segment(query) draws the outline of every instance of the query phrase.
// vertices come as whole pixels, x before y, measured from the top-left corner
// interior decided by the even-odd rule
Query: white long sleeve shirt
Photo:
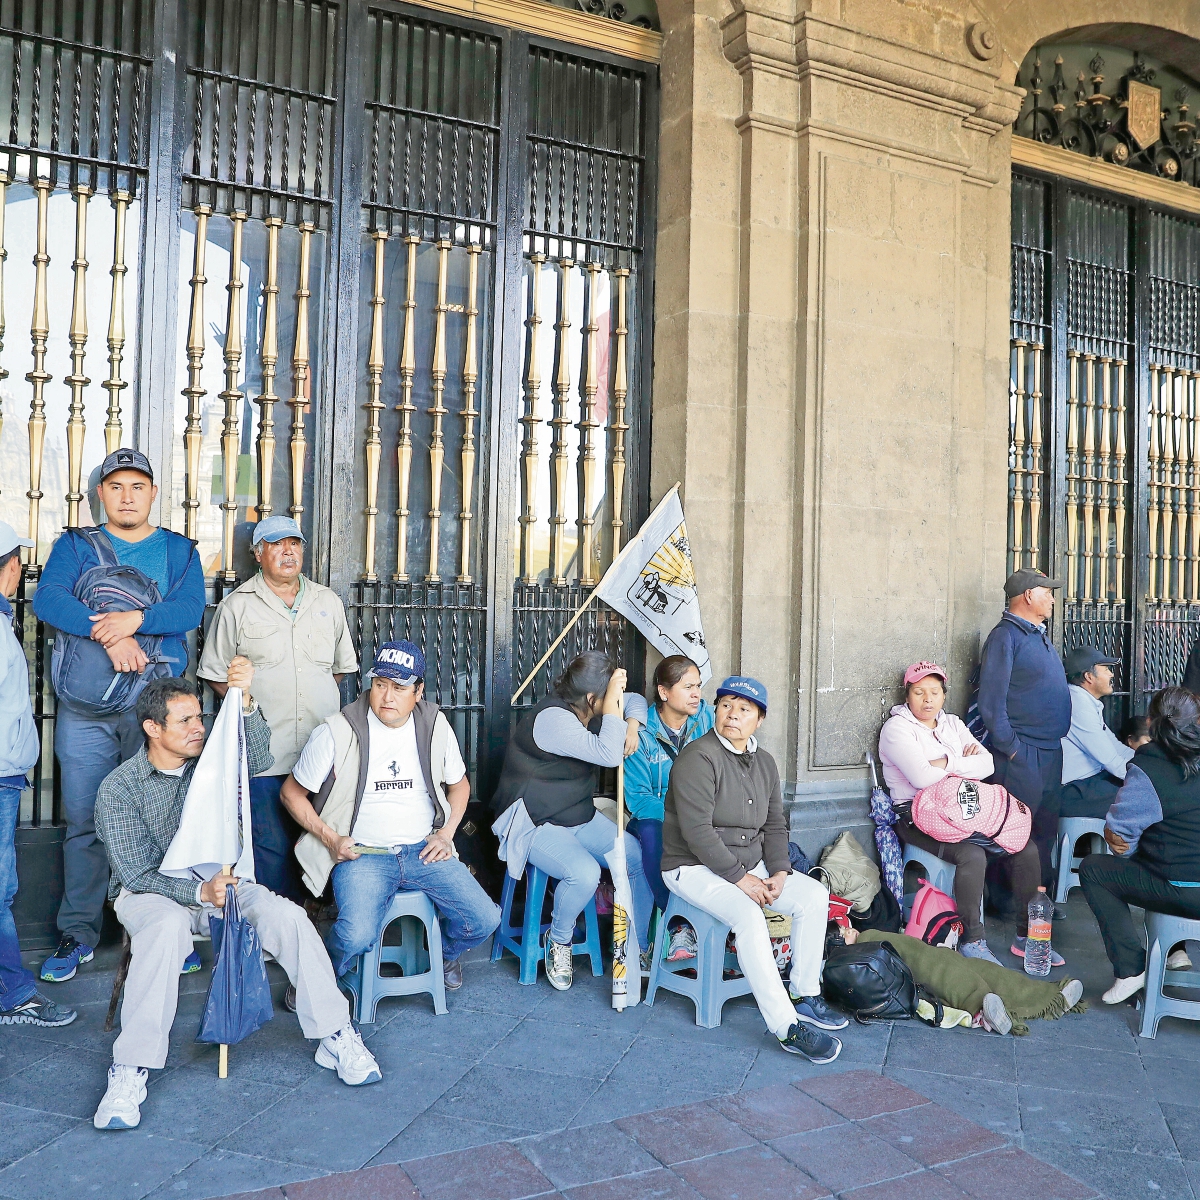
[[[1069,689],[1071,697],[1072,715],[1070,731],[1062,740],[1063,756],[1062,782],[1066,784],[1089,778],[1105,770],[1120,780],[1125,778],[1127,766],[1135,751],[1121,743],[1104,722],[1102,702],[1081,687],[1072,684]]]
[[[923,788],[933,785],[949,775],[965,779],[984,780],[994,772],[992,755],[981,746],[959,718],[945,712],[940,713],[933,730],[919,722],[905,704],[893,706],[889,719],[884,725],[879,738],[879,756],[884,778],[894,803],[907,803]],[[946,768],[933,767],[931,761],[946,756]],[[972,745],[980,747],[976,754],[964,754],[965,750]]]

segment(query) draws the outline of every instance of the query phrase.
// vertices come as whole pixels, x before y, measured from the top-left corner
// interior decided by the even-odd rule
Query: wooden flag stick
[[[219,1047],[219,1066],[218,1073],[219,1079],[226,1079],[228,1076],[228,1044],[221,1043]],[[232,876],[232,864],[223,866],[221,876]]]

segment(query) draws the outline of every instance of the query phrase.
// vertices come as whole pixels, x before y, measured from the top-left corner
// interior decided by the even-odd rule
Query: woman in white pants
[[[815,1063],[831,1063],[841,1051],[841,1042],[828,1031],[844,1029],[849,1022],[826,1005],[820,993],[820,975],[828,913],[828,891],[813,878],[791,872],[778,766],[753,736],[767,712],[767,691],[761,683],[748,677],[729,677],[717,690],[714,729],[683,748],[674,764],[665,803],[662,869],[664,882],[670,891],[729,925],[734,933],[739,963],[766,1023],[786,1051],[805,1056]],[[772,951],[763,907],[792,915],[792,966],[788,987],[781,980]]]

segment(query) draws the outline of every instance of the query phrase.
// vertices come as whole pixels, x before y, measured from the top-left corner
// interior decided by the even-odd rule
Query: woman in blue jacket
[[[659,910],[665,909],[670,896],[661,876],[662,838],[665,799],[671,768],[681,748],[710,730],[714,723],[714,707],[702,698],[700,672],[695,662],[685,655],[673,655],[660,660],[653,677],[653,698],[646,725],[639,731],[637,749],[625,759],[625,800],[632,817],[628,829],[640,841],[644,871]],[[673,932],[667,958],[673,960],[695,956],[695,934],[685,921]]]

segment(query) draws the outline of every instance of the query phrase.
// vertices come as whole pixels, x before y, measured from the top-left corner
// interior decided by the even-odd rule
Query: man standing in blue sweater
[[[1005,581],[1006,611],[983,645],[977,706],[989,733],[996,768],[993,780],[1026,804],[1033,814],[1032,838],[1039,850],[1044,880],[1050,872],[1050,851],[1057,829],[1058,795],[1062,777],[1062,739],[1070,731],[1072,710],[1070,692],[1063,664],[1046,631],[1055,604],[1054,591],[1063,585],[1037,569],[1027,568],[1015,572]]]
[[[182,676],[188,664],[187,634],[201,624],[205,602],[203,573],[198,553],[190,539],[149,524],[149,515],[157,493],[149,460],[137,450],[121,448],[105,457],[97,488],[108,522],[102,527],[120,564],[137,568],[157,584],[162,602],[127,612],[96,613],[75,597],[74,590],[82,574],[100,565],[98,555],[86,538],[67,529],[57,540],[40,577],[33,603],[37,618],[56,629],[101,643],[117,672],[143,672],[148,660],[134,633],[162,637],[160,655],[168,661],[173,676]],[[64,847],[64,893],[58,916],[59,946],[41,968],[40,979],[57,983],[73,977],[79,964],[90,961],[100,935],[109,880],[108,856],[94,829],[94,805],[99,784],[109,773],[139,750],[144,739],[133,708],[113,715],[98,717],[59,700],[54,737],[66,827]]]

